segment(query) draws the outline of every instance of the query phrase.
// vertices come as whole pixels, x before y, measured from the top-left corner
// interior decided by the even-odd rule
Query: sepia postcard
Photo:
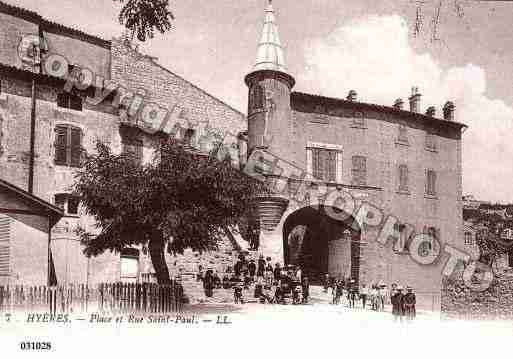
[[[513,61],[513,1],[447,0],[72,0],[0,0],[0,352],[6,359],[34,355],[93,357],[274,357],[431,358],[507,356],[513,333],[513,166]]]

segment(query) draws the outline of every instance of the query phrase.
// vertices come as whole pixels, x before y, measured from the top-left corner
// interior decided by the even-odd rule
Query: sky
[[[437,115],[441,115],[441,107],[448,99],[456,103],[456,120],[470,126],[463,135],[463,191],[479,199],[513,203],[513,89],[511,83],[513,71],[513,32],[511,25],[513,1],[442,0],[434,39],[433,21],[439,1],[424,0],[421,7],[422,25],[419,36],[413,36],[417,6],[415,0],[273,0],[289,72],[297,79],[296,91],[344,98],[350,89],[356,90],[360,101],[391,105],[396,98],[407,99],[413,85],[422,93],[422,107],[437,106]],[[242,78],[250,71],[256,56],[256,48],[262,26],[264,8],[267,0],[249,0],[171,1],[170,7],[176,18],[172,31],[141,44],[142,51],[157,57],[161,64],[246,114],[247,92]],[[116,22],[120,3],[108,0],[3,0],[9,3],[36,11],[49,19],[107,39],[121,34],[123,28]]]

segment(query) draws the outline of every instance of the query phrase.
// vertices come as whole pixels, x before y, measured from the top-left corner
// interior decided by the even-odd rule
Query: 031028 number
[[[50,342],[21,342],[20,345],[20,349],[23,350],[51,350],[52,346]]]

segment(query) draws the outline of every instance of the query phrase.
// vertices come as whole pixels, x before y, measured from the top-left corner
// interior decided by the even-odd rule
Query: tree
[[[482,205],[477,209],[463,209],[463,219],[472,221],[485,227],[477,230],[476,239],[476,243],[479,248],[480,254],[479,261],[493,267],[498,257],[511,251],[513,243],[503,240],[500,236],[502,228],[506,226],[511,228],[513,224],[510,220],[506,220],[496,213],[494,212],[487,212],[486,209],[493,209],[500,210],[504,208],[507,210],[510,206],[490,205],[492,206]]]
[[[124,4],[118,16],[120,24],[124,25],[131,33],[132,42],[136,34],[137,39],[143,42],[154,37],[155,30],[164,33],[172,28],[171,22],[174,18],[173,14],[168,8],[169,0],[114,0]]]
[[[165,248],[170,253],[182,253],[185,248],[201,251],[216,249],[218,240],[234,230],[242,217],[247,216],[254,196],[265,192],[264,184],[234,168],[229,159],[219,161],[213,156],[204,156],[187,150],[176,142],[162,143],[160,154],[150,164],[140,165],[128,154],[114,155],[105,144],[97,143],[97,154],[87,156],[83,167],[76,174],[75,192],[80,198],[88,214],[94,218],[101,232],[95,236],[83,229],[79,233],[85,246],[85,255],[96,256],[107,250],[119,252],[125,247],[140,246],[148,249],[156,274],[158,283],[165,284],[171,280],[165,258]]]
[[[500,238],[500,233],[496,233],[495,229],[495,224],[491,224],[490,229],[484,233],[482,231],[477,233],[476,239],[480,252],[480,256],[479,261],[488,265],[493,269],[495,264],[498,257],[511,251],[511,244],[505,241]]]

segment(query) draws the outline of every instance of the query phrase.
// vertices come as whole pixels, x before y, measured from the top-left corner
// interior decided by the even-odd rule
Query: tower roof
[[[287,73],[284,56],[284,52],[279,37],[276,22],[275,12],[272,5],[272,0],[268,0],[268,5],[265,11],[265,17],[262,35],[258,46],[256,63],[253,69],[254,71],[267,70],[281,71]]]

